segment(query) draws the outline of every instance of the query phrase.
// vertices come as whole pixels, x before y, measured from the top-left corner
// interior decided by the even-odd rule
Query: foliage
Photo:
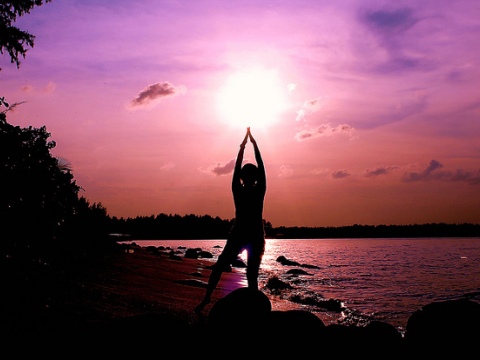
[[[106,223],[108,219],[105,208],[100,204],[91,204],[84,198],[78,198],[79,187],[73,177],[70,162],[66,159],[53,157],[50,152],[56,145],[54,141],[49,141],[50,135],[44,126],[37,128],[31,127],[23,128],[9,124],[6,119],[6,113],[22,103],[9,104],[4,97],[0,97],[0,108],[4,108],[0,113],[0,218],[3,225],[0,231],[1,244],[22,244],[46,246],[46,241],[61,238],[68,239],[75,244],[83,235],[93,240],[106,235]],[[25,58],[28,47],[34,47],[35,36],[26,31],[21,30],[13,25],[17,18],[29,13],[36,6],[40,6],[53,0],[16,0],[0,2],[0,53],[8,52],[11,60],[19,69],[21,57]]]
[[[142,239],[225,239],[230,231],[233,224],[234,219],[222,219],[219,217],[213,217],[209,215],[203,215],[187,214],[183,216],[176,214],[167,214],[161,213],[155,216],[138,216],[134,218],[119,218],[114,217],[110,219],[108,225],[109,229],[109,233],[116,234],[123,238]],[[265,230],[267,237],[270,234],[272,227],[270,222],[265,222]]]
[[[227,236],[232,224],[232,220],[223,220],[218,217],[212,217],[208,215],[200,216],[192,214],[181,216],[177,214],[173,215],[159,214],[156,216],[138,216],[134,218],[123,219],[113,218],[109,222],[110,232],[129,236],[135,239],[221,239]]]
[[[480,237],[480,224],[472,224],[468,223],[458,224],[434,223],[428,223],[426,224],[394,225],[361,225],[357,224],[348,226],[334,227],[283,227],[274,228],[272,232],[273,237],[289,239],[310,239],[333,238],[411,238],[434,237]]]
[[[3,224],[0,236],[5,236],[9,238],[50,238],[57,235],[61,226],[74,215],[77,207],[79,187],[73,179],[73,174],[68,168],[60,167],[57,159],[49,153],[56,145],[54,141],[49,141],[50,133],[48,133],[45,126],[38,128],[31,127],[23,128],[9,124],[6,120],[6,112],[0,112],[0,217]]]
[[[23,128],[9,124],[6,120],[6,111],[1,111],[0,116],[0,220],[2,224],[0,231],[0,253],[5,252],[7,256],[38,257],[47,258],[51,261],[70,262],[69,266],[84,258],[91,262],[94,257],[110,251],[116,242],[108,236],[110,218],[108,217],[106,208],[100,203],[91,204],[86,198],[77,196],[81,188],[74,180],[70,164],[67,159],[53,157],[50,152],[56,145],[54,141],[49,141],[50,136],[45,127],[35,128],[31,126]]]
[[[53,157],[50,152],[57,144],[53,141],[49,141],[50,135],[44,126],[37,128],[31,127],[23,128],[9,124],[6,119],[6,113],[22,103],[9,104],[4,97],[0,97],[0,113],[0,218],[3,225],[0,231],[0,240],[3,245],[9,244],[27,246],[38,244],[46,250],[46,244],[53,245],[52,241],[57,239],[70,240],[70,245],[77,244],[85,238],[94,241],[107,236],[107,228],[108,218],[106,210],[101,204],[90,204],[87,199],[78,197],[79,187],[73,177],[71,165],[67,159]],[[12,25],[18,18],[29,13],[36,6],[40,6],[53,0],[15,0],[0,2],[0,53],[8,52],[12,63],[20,67],[20,57],[25,58],[28,47],[33,47],[35,36]]]
[[[0,107],[3,106],[5,106],[7,109],[9,106],[9,105],[6,101],[4,97],[0,97]],[[0,118],[0,121],[2,121],[2,118],[4,122],[6,119],[6,117],[4,116]],[[2,114],[5,114],[6,111],[2,111]]]
[[[76,203],[75,209],[75,213],[66,224],[62,227],[60,237],[68,242],[89,247],[97,247],[105,245],[109,245],[114,242],[113,238],[107,241],[109,234],[109,217],[107,213],[107,209],[100,203],[95,203],[91,204],[85,197],[80,197]]]
[[[426,224],[396,225],[357,225],[334,227],[273,227],[271,222],[265,221],[265,233],[267,238],[290,239],[375,238],[411,238],[434,237],[480,237],[480,224],[471,224],[467,223],[459,224],[432,223]],[[122,239],[132,239],[137,240],[146,239],[226,239],[233,220],[225,220],[218,217],[214,218],[208,215],[199,216],[191,214],[182,216],[178,215],[159,214],[148,216],[138,216],[134,218],[111,218],[108,223],[109,233],[116,233]]]
[[[25,58],[27,50],[27,47],[33,47],[34,45],[35,36],[12,25],[16,20],[19,17],[29,13],[35,6],[39,6],[43,4],[44,0],[15,0],[11,1],[4,1],[0,2],[0,53],[4,55],[4,51],[7,51],[10,57],[12,63],[16,64],[17,68],[20,66],[19,56]],[[53,0],[45,0],[45,3],[51,2]]]

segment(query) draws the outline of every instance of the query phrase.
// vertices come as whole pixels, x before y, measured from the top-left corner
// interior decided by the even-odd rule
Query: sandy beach
[[[193,328],[203,325],[211,307],[216,301],[238,288],[246,286],[245,275],[233,267],[231,272],[224,272],[211,301],[199,315],[193,310],[203,297],[212,262],[205,259],[193,259],[176,256],[172,257],[167,253],[153,253],[139,246],[118,246],[117,250],[90,261],[88,257],[78,262],[67,260],[63,265],[53,264],[41,257],[6,255],[3,263],[4,269],[3,273],[6,295],[3,300],[1,334],[7,341],[28,338],[34,339],[75,333],[78,327],[88,326],[94,329],[116,321],[143,316],[168,315]],[[296,305],[282,300],[272,301],[272,310],[296,309]]]
[[[104,302],[92,302],[91,307],[99,313],[109,318],[123,317],[142,314],[148,312],[162,312],[167,310],[173,312],[192,323],[199,321],[199,317],[193,310],[203,297],[209,273],[208,267],[212,263],[204,259],[192,259],[181,257],[172,258],[165,254],[154,254],[140,247],[128,247],[123,253],[111,260],[111,264],[98,277],[90,282],[85,283],[85,300],[103,298]],[[243,275],[234,270],[224,274],[212,298],[212,303],[237,288],[242,286]],[[210,305],[205,308],[204,313],[208,312]]]
[[[139,246],[131,246],[124,249],[123,253],[112,258],[109,266],[95,277],[81,285],[84,290],[82,303],[103,318],[114,318],[138,315],[148,312],[159,313],[166,311],[173,312],[192,325],[204,320],[204,316],[195,313],[193,309],[203,298],[210,271],[209,267],[214,263],[206,259],[192,259],[178,256],[172,257],[164,253],[152,253]],[[224,272],[220,281],[212,297],[212,301],[201,313],[205,316],[216,301],[238,288],[245,287],[246,283],[245,274],[233,267],[231,272]],[[272,310],[284,310],[295,309],[300,306],[284,300],[276,299],[271,296]]]

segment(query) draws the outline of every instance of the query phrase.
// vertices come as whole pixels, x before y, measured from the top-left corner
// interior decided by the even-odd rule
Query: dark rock
[[[266,284],[265,287],[273,292],[277,292],[281,290],[288,289],[292,289],[291,285],[279,279],[278,276],[273,276],[268,279]]]
[[[207,324],[210,330],[216,332],[224,332],[227,328],[229,332],[245,331],[253,332],[260,331],[260,327],[264,325],[270,315],[271,309],[271,304],[269,298],[262,292],[258,290],[254,290],[247,288],[240,288],[233,291],[213,304],[209,312],[207,319]]]
[[[196,259],[199,257],[199,254],[197,250],[195,249],[190,248],[186,250],[184,256],[185,258]]]
[[[403,338],[402,334],[393,325],[379,321],[372,321],[362,328],[362,334],[361,338],[363,341],[363,345],[375,350],[375,353],[379,354],[386,349],[388,349],[388,354],[395,354],[395,358],[399,358],[399,355],[403,355],[405,350]]]
[[[158,254],[159,253],[159,249],[155,246],[149,246],[145,247],[145,249],[146,251],[154,254]]]
[[[291,269],[286,272],[286,273],[292,275],[312,275],[307,272],[301,269]]]
[[[336,344],[334,345],[343,344],[349,344],[358,343],[361,336],[361,328],[356,326],[352,326],[339,324],[332,324],[327,326],[326,326],[323,332],[323,341],[327,344]]]
[[[402,335],[391,325],[376,321],[364,327],[351,325],[333,324],[327,326],[319,340],[323,344],[327,344],[338,349],[338,353],[344,356],[353,356],[357,357],[366,355],[370,358],[402,359],[408,357],[405,357],[404,347]]]
[[[205,251],[199,251],[198,253],[198,257],[203,258],[213,258],[213,254],[211,252]]]
[[[301,296],[297,294],[294,294],[287,300],[297,303],[314,306],[316,307],[325,309],[334,312],[341,312],[345,310],[345,308],[342,301],[337,299],[328,299],[320,298],[316,295],[306,296]]]
[[[385,342],[400,342],[403,338],[401,333],[393,325],[380,321],[372,321],[365,326],[365,331],[368,336],[376,341]]]
[[[312,269],[320,269],[320,267],[315,265],[307,264],[302,264],[299,266]]]
[[[451,352],[458,354],[461,352],[465,353],[471,350],[477,351],[477,344],[480,337],[480,304],[471,300],[464,299],[439,302],[429,303],[413,313],[408,320],[406,328],[405,337],[406,344],[409,350],[436,352],[440,354],[447,352]]]
[[[232,263],[232,267],[241,268],[245,268],[247,267],[245,263],[239,258],[238,258]]]
[[[300,263],[296,262],[297,261],[292,261],[288,259],[284,256],[282,255],[277,258],[276,261],[281,263],[282,265],[287,266],[300,266]]]
[[[280,339],[297,340],[318,339],[319,336],[325,328],[325,325],[320,318],[311,312],[303,310],[290,310],[286,311],[272,311],[268,320],[265,324],[266,333],[274,333],[276,337]]]

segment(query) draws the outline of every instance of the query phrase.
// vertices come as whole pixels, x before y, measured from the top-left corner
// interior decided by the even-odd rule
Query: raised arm
[[[259,172],[258,175],[257,185],[262,186],[266,189],[266,174],[264,164],[256,141],[251,134],[250,129],[249,127],[247,130],[247,135],[252,143],[254,148],[255,158]]]
[[[239,152],[238,152],[235,164],[232,180],[232,188],[236,186],[240,186],[241,185],[240,176],[241,170],[244,154],[245,147],[248,140],[249,134],[249,130],[247,130],[247,133],[244,138],[240,146]]]

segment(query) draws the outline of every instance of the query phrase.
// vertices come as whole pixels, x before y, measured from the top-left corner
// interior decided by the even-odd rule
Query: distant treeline
[[[410,238],[433,237],[480,237],[480,224],[457,224],[435,223],[429,223],[427,224],[401,225],[356,225],[337,227],[283,227],[273,228],[273,237],[278,238],[302,238],[306,239],[311,238]]]
[[[405,225],[357,225],[334,227],[273,227],[271,223],[266,220],[265,227],[267,238],[302,239],[325,238],[406,238],[429,237],[480,237],[480,224],[456,224],[436,223]],[[146,217],[139,216],[127,219],[114,217],[109,220],[110,233],[122,238],[141,239],[226,239],[234,219],[227,220],[207,215],[200,216],[191,214],[183,216],[175,215],[160,214]]]

